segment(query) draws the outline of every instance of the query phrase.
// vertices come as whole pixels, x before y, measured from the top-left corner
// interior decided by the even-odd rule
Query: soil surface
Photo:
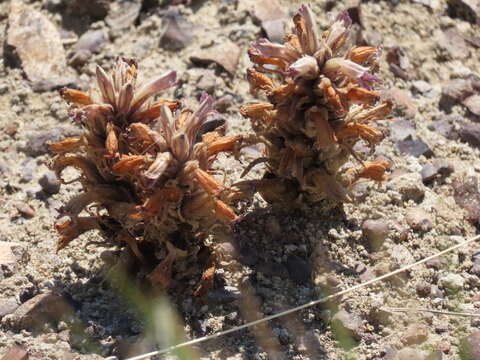
[[[261,0],[165,1],[77,0],[0,1],[0,248],[0,355],[19,345],[34,359],[123,359],[186,339],[204,336],[304,303],[369,280],[443,250],[478,233],[480,214],[479,180],[480,176],[480,3],[466,0],[311,1],[319,26],[324,30],[337,12],[347,9],[355,22],[354,35],[360,44],[383,45],[380,74],[384,81],[379,90],[396,104],[392,118],[377,125],[387,135],[372,157],[389,159],[393,165],[389,180],[379,184],[366,182],[355,185],[356,201],[327,214],[318,207],[290,213],[268,207],[260,198],[240,209],[246,215],[227,236],[211,238],[219,258],[213,287],[203,298],[177,292],[149,298],[135,282],[111,281],[128,261],[128,252],[112,244],[107,244],[94,232],[84,235],[56,254],[57,235],[53,227],[61,205],[80,190],[77,184],[59,185],[47,166],[51,157],[44,143],[76,134],[81,130],[68,119],[68,108],[57,92],[64,85],[87,89],[93,83],[96,64],[110,70],[116,56],[135,57],[140,63],[140,75],[146,79],[174,68],[181,78],[178,86],[161,97],[179,99],[193,105],[205,90],[222,101],[219,118],[228,122],[228,134],[249,132],[249,123],[237,112],[240,104],[253,100],[245,75],[250,63],[246,51],[251,41],[266,36],[278,40],[291,31],[291,18],[301,2]],[[196,345],[191,351],[178,355],[187,359],[480,359],[480,245],[470,245],[367,288],[363,288],[323,305],[312,307],[253,329],[241,331]],[[236,181],[256,151],[252,149],[240,162],[225,156],[218,161],[231,181]],[[257,166],[247,178],[261,177],[262,168]],[[14,6],[23,7],[21,17],[15,16]],[[456,316],[444,312],[462,312],[469,316]]]

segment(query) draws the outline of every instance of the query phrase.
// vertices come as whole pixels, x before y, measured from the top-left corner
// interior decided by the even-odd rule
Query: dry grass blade
[[[420,313],[425,312],[443,315],[455,316],[468,317],[480,317],[480,313],[475,313],[455,312],[438,310],[432,309],[422,308],[418,308],[396,307],[385,307],[381,309],[384,311],[395,313],[393,312],[418,312]]]
[[[373,279],[356,285],[349,288],[330,295],[284,311],[230,329],[199,338],[175,345],[171,347],[137,356],[127,359],[128,360],[140,360],[149,358],[154,356],[168,353],[180,348],[200,343],[251,327],[281,317],[288,315],[313,306],[321,304],[368,286],[403,272],[428,261],[441,256],[472,243],[480,239],[480,234],[474,237],[423,259],[411,264],[407,265],[396,270]]]

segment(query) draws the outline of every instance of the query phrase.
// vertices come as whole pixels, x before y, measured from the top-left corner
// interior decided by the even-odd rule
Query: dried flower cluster
[[[386,117],[392,108],[389,102],[379,103],[379,94],[371,88],[381,80],[372,74],[377,70],[378,48],[366,46],[345,49],[351,26],[351,20],[346,12],[341,13],[329,28],[320,37],[310,7],[304,5],[294,17],[295,33],[288,36],[284,44],[273,43],[265,39],[256,41],[249,50],[249,56],[255,67],[248,70],[248,77],[253,95],[262,90],[266,95],[269,102],[249,104],[241,108],[242,114],[250,119],[258,141],[265,144],[265,157],[261,160],[266,162],[268,170],[259,185],[259,191],[266,201],[273,203],[316,202],[328,198],[334,202],[350,200],[348,187],[361,178],[382,181],[385,177],[388,162],[364,162],[352,148],[359,139],[365,141],[372,151],[384,135],[370,124]],[[360,162],[359,166],[344,169],[351,155]]]
[[[195,257],[193,253],[202,247],[198,244],[184,244],[194,238],[181,235],[209,230],[214,224],[233,222],[237,216],[226,203],[236,196],[210,174],[211,166],[218,153],[233,149],[238,137],[222,137],[220,129],[204,133],[215,103],[211,97],[204,95],[196,111],[181,110],[178,101],[160,100],[152,103],[148,100],[157,93],[174,85],[176,72],[170,72],[142,86],[137,85],[137,64],[134,60],[121,58],[117,62],[111,76],[97,66],[97,77],[98,89],[90,94],[72,89],[63,89],[61,94],[71,107],[70,114],[73,120],[81,124],[85,130],[82,136],[50,144],[50,150],[56,154],[53,160],[53,167],[63,182],[62,173],[65,168],[72,167],[80,171],[80,176],[71,181],[80,181],[84,191],[72,199],[62,210],[69,219],[55,226],[61,236],[58,247],[62,248],[86,231],[97,229],[116,241],[128,244],[137,257],[144,262],[157,251],[160,263],[149,276],[152,280],[165,286],[170,283],[173,262],[178,258]],[[88,216],[80,214],[86,209]]]
[[[247,71],[253,94],[263,90],[269,101],[241,106],[241,113],[251,120],[254,133],[246,136],[224,136],[221,127],[208,132],[210,115],[214,112],[214,100],[204,94],[196,111],[181,108],[179,102],[170,100],[151,101],[152,96],[174,85],[176,73],[170,72],[143,85],[137,85],[137,62],[120,57],[110,75],[97,66],[97,87],[89,93],[64,88],[60,94],[70,105],[70,117],[84,128],[83,136],[49,144],[54,154],[53,166],[62,182],[67,183],[62,177],[64,168],[76,168],[81,175],[68,182],[81,182],[83,192],[66,204],[62,210],[67,219],[55,226],[60,234],[59,250],[88,230],[100,230],[108,239],[127,244],[140,261],[150,265],[150,280],[167,287],[172,281],[172,266],[176,260],[195,261],[203,243],[195,234],[208,233],[219,224],[230,224],[238,218],[229,205],[248,195],[242,184],[250,189],[253,183],[269,203],[311,203],[330,198],[335,203],[349,200],[349,186],[362,178],[379,181],[384,180],[388,162],[364,162],[352,147],[361,139],[372,150],[384,135],[370,124],[389,115],[391,103],[379,101],[379,94],[371,89],[380,80],[373,74],[377,69],[378,49],[373,47],[355,47],[345,50],[351,24],[348,14],[342,13],[320,37],[311,10],[303,5],[294,19],[296,34],[289,35],[284,44],[276,44],[264,39],[256,41],[248,52],[255,66]],[[262,161],[267,163],[267,172],[261,180],[241,183],[236,187],[228,188],[213,177],[212,165],[219,153],[237,150],[241,146],[260,142],[265,143],[265,157],[253,162],[247,169]],[[214,269],[211,265],[202,278],[203,283],[212,282]],[[358,166],[344,168],[351,156],[359,162]],[[176,273],[188,273],[189,269],[185,266]]]

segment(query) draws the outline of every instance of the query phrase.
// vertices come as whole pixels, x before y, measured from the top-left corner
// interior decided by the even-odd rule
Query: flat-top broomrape
[[[204,94],[196,111],[181,108],[177,101],[161,100],[151,103],[148,98],[175,84],[176,72],[170,72],[142,86],[137,85],[137,64],[134,60],[119,58],[110,77],[100,66],[97,70],[98,89],[90,94],[72,89],[63,89],[60,94],[71,105],[70,116],[84,128],[83,136],[50,144],[50,150],[56,154],[53,160],[53,167],[63,182],[62,173],[66,167],[75,167],[82,174],[74,180],[81,183],[83,191],[64,206],[63,213],[68,219],[56,225],[60,237],[58,249],[63,248],[84,232],[95,229],[100,230],[108,237],[128,245],[140,261],[151,260],[153,252],[159,262],[149,278],[167,287],[170,282],[173,263],[180,257],[194,259],[196,254],[202,247],[202,242],[190,234],[207,231],[216,224],[228,224],[236,219],[236,215],[226,202],[230,201],[230,190],[211,175],[212,164],[220,152],[232,151],[239,137],[222,137],[220,129],[204,133],[205,126],[214,110],[214,100]]]
[[[384,162],[365,162],[354,152],[353,147],[357,141],[362,140],[373,150],[376,144],[383,138],[383,134],[370,125],[388,116],[392,104],[379,102],[379,94],[371,88],[381,80],[372,74],[377,70],[378,48],[366,46],[345,49],[351,26],[351,20],[346,12],[341,13],[323,34],[319,36],[313,15],[309,7],[303,5],[294,17],[295,34],[288,35],[284,44],[273,43],[263,38],[254,42],[249,50],[249,56],[254,65],[247,73],[252,93],[265,92],[269,102],[243,105],[240,112],[250,120],[258,142],[264,143],[267,172],[258,185],[259,191],[267,202],[289,204],[301,202],[313,203],[327,198],[336,203],[350,200],[349,187],[360,178],[365,178],[380,181],[384,179],[388,164]],[[344,169],[351,155],[359,162],[358,168]]]

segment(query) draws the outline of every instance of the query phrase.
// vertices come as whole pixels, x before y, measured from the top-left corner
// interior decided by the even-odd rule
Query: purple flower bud
[[[350,28],[352,24],[352,21],[348,13],[348,11],[343,11],[339,13],[336,20],[338,21],[342,21],[344,25],[345,28]]]
[[[306,31],[305,38],[299,37],[300,42],[301,40],[302,47],[309,55],[313,55],[320,47],[320,42],[317,29],[317,25],[316,23],[310,7],[303,4],[298,11],[298,13],[303,19],[305,23],[305,29]]]
[[[327,61],[324,66],[324,74],[332,80],[336,80],[341,75],[345,76],[356,82],[361,86],[367,89],[370,89],[373,82],[380,82],[379,78],[369,73],[368,72],[368,68],[346,59],[340,58],[332,58]]]
[[[288,46],[270,42],[268,39],[262,38],[252,43],[252,47],[257,50],[260,55],[273,58],[278,58],[283,60],[289,63],[293,62],[298,59],[301,55],[298,51]]]
[[[197,135],[198,131],[203,124],[207,121],[208,117],[215,113],[215,99],[206,93],[202,93],[200,100],[200,104],[196,111],[190,116],[186,123],[185,128],[185,132],[189,141],[193,144]]]
[[[138,90],[132,102],[132,112],[138,110],[148,98],[160,92],[161,91],[176,85],[176,71],[170,71],[155,79],[148,83]]]
[[[317,61],[314,57],[310,56],[304,56],[292,64],[286,71],[287,75],[293,77],[291,78],[296,78],[300,77],[306,79],[313,79],[317,77],[319,72],[319,69]]]
[[[352,21],[349,16],[347,11],[344,11],[339,14],[334,22],[331,26],[329,32],[328,38],[326,39],[326,43],[332,51],[334,51],[341,47],[341,46],[348,37],[350,32],[351,24],[352,26]]]

